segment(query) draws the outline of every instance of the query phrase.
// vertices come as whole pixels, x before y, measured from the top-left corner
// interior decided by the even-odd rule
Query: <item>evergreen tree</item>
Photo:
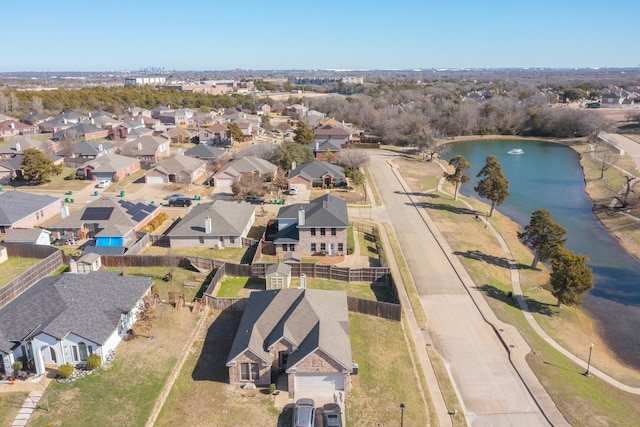
[[[462,155],[456,155],[449,161],[449,165],[455,168],[454,172],[450,174],[444,171],[444,176],[447,181],[455,185],[454,200],[457,200],[458,197],[459,187],[463,184],[469,181],[470,178],[464,174],[464,170],[473,167]]]
[[[486,157],[486,163],[477,175],[482,178],[473,189],[478,195],[491,201],[491,208],[489,214],[490,218],[492,216],[496,205],[501,205],[509,195],[509,183],[503,174],[500,162],[495,155],[490,155]]]
[[[282,169],[286,171],[290,170],[293,161],[295,161],[298,166],[313,161],[314,157],[311,149],[305,145],[301,145],[289,140],[285,140],[284,142],[274,149],[273,155],[274,159],[278,161]]]
[[[33,148],[30,148],[23,151],[21,166],[23,171],[24,180],[30,181],[36,184],[41,184],[45,182],[53,175],[57,175],[62,173],[62,166],[56,164],[41,151]]]
[[[594,284],[592,276],[592,270],[587,266],[588,260],[587,256],[576,254],[561,246],[552,260],[552,270],[550,278],[550,283],[553,289],[552,293],[558,300],[557,306],[559,307],[563,304],[571,306],[577,306],[582,304],[586,292],[593,288]]]
[[[244,136],[242,132],[237,124],[232,122],[228,124],[227,128],[227,132],[234,142],[243,142],[244,138]]]
[[[294,131],[294,141],[299,144],[309,144],[315,142],[315,136],[314,132],[306,123],[302,121],[298,121],[296,127]]]
[[[546,209],[537,210],[532,213],[530,223],[524,228],[524,232],[518,232],[518,238],[534,251],[534,257],[531,268],[536,268],[538,261],[546,262],[552,259],[555,255],[560,247],[563,247],[566,240],[564,237],[566,229],[552,220],[550,214]]]

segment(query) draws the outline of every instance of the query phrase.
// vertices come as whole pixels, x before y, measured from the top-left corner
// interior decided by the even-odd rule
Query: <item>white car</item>
[[[102,180],[97,184],[97,188],[104,188],[108,187],[111,183],[111,181],[109,180]]]
[[[296,195],[298,194],[298,190],[297,187],[293,186],[291,187],[290,187],[289,191],[289,195]]]

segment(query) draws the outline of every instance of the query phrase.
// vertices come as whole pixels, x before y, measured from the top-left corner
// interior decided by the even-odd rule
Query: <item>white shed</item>
[[[271,264],[267,269],[265,273],[266,283],[266,289],[271,290],[289,288],[291,281],[291,266],[284,263],[278,263],[276,264]]]

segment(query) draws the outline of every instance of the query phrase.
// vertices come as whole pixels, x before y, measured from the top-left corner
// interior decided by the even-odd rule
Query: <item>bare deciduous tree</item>
[[[602,143],[597,145],[592,153],[592,157],[597,166],[601,173],[600,179],[604,179],[604,173],[619,160],[619,152],[613,147],[606,143]]]
[[[360,149],[349,148],[340,152],[340,156],[338,160],[339,164],[352,170],[358,169],[362,167],[366,167],[369,163],[370,159],[369,153],[365,151]]]
[[[235,156],[237,158],[241,158],[249,156],[257,157],[263,159],[268,160],[272,160],[273,156],[274,146],[271,144],[255,144],[237,152]]]

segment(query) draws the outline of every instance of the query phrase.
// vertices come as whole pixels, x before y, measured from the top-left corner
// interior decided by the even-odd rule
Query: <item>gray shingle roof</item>
[[[169,238],[174,238],[200,236],[228,236],[235,237],[240,236],[246,227],[249,220],[253,217],[255,210],[254,206],[245,202],[234,202],[219,200],[213,202],[201,204],[194,207],[168,234]],[[212,229],[208,235],[205,231],[205,220],[207,216],[211,219]]]
[[[191,174],[196,170],[206,164],[206,161],[183,155],[177,155],[177,156],[164,160],[154,169],[166,175],[184,172]]]
[[[100,142],[100,143],[88,141],[81,141],[72,146],[71,150],[69,151],[82,157],[98,156],[100,153],[104,153],[112,149],[115,146],[109,142]],[[100,146],[102,146],[102,151],[100,150]]]
[[[281,289],[283,290],[253,292],[250,296],[227,361],[228,366],[233,364],[236,358],[248,350],[266,362],[271,363],[273,357],[269,352],[270,348],[282,338],[298,348],[290,353],[287,366],[293,368],[313,352],[320,350],[335,360],[347,370],[352,370],[352,361],[349,331],[349,325],[346,292],[342,291],[332,291],[301,289]]]
[[[34,285],[0,310],[0,351],[9,352],[15,344],[11,341],[19,341],[38,333],[43,332],[59,339],[71,333],[100,344],[104,343],[117,327],[121,314],[130,311],[150,287],[152,282],[149,277],[123,276],[118,272],[108,272],[103,271],[80,275],[68,273],[58,276],[45,278]]]
[[[326,194],[306,204],[294,204],[282,207],[277,216],[278,219],[294,219],[297,221],[299,208],[301,207],[305,210],[305,225],[298,228],[330,227],[341,228],[346,228],[349,224],[348,219],[347,206],[344,201],[330,194]]]
[[[315,160],[311,162],[301,165],[289,173],[289,179],[299,176],[308,180],[316,180],[328,175],[337,178],[345,178],[344,169],[340,166],[318,160]]]
[[[103,155],[84,163],[81,167],[83,168],[89,166],[93,167],[95,173],[108,172],[114,173],[127,168],[138,162],[139,160],[128,157],[111,153],[107,153]]]
[[[253,156],[247,156],[242,158],[236,159],[226,164],[215,174],[217,175],[225,173],[235,177],[253,172],[257,172],[261,174],[275,174],[277,171],[277,166],[269,161]]]
[[[10,226],[30,215],[51,205],[60,200],[60,198],[46,195],[40,195],[15,191],[3,191],[0,195],[0,225],[6,226]]]
[[[213,147],[206,144],[199,144],[194,147],[190,149],[185,152],[185,156],[188,156],[203,159],[216,159],[225,153],[226,151],[217,147]]]
[[[7,233],[4,239],[5,242],[36,242],[40,235],[44,232],[50,235],[50,231],[37,228],[31,228],[29,229],[13,229]]]
[[[160,146],[168,143],[165,139],[149,135],[145,135],[137,138],[132,141],[128,142],[121,146],[121,154],[129,157],[146,156],[154,156],[158,151]]]

